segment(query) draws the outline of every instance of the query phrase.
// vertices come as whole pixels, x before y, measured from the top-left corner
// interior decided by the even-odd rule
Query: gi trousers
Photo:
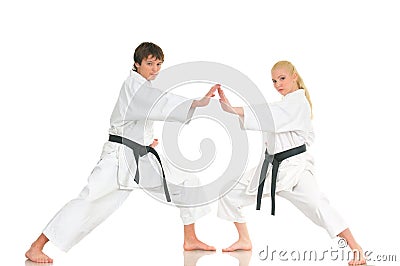
[[[320,190],[313,174],[309,170],[304,170],[296,185],[292,189],[279,191],[276,194],[288,200],[313,222],[327,231],[332,239],[348,227],[342,218],[334,208],[330,204],[327,198]],[[217,215],[221,218],[232,222],[245,223],[246,220],[241,209],[246,206],[253,204],[256,200],[256,195],[250,195],[246,193],[247,186],[239,182],[232,190],[219,200]],[[282,212],[285,210],[280,210],[278,211]]]
[[[77,198],[73,199],[60,209],[43,230],[43,234],[56,246],[64,251],[68,251],[89,233],[106,219],[125,201],[130,194],[132,190],[120,189],[117,179],[118,165],[118,161],[117,157],[111,154],[103,157],[98,163],[88,178],[88,183],[79,194]],[[208,206],[201,206],[197,207],[179,207],[180,215],[184,225],[192,224],[198,219],[212,211]],[[194,186],[200,181],[192,176],[178,186],[170,186],[170,193],[172,201],[178,205],[185,206],[184,197],[181,192],[185,186]],[[147,189],[150,193],[158,194],[161,198],[165,197],[162,185],[158,187]]]

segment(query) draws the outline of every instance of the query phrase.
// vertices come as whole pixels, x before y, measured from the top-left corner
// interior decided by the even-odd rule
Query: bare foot
[[[224,252],[230,252],[239,250],[243,250],[248,251],[252,250],[252,244],[250,240],[246,240],[240,239],[236,242],[234,243],[229,247],[221,250]]]
[[[185,241],[183,247],[185,251],[203,250],[206,251],[216,251],[216,248],[212,246],[210,246],[197,239],[194,239],[189,241],[187,240]]]
[[[353,254],[353,260],[352,260],[347,264],[352,265],[366,265],[366,259],[364,255],[364,253],[362,249],[358,244],[355,248],[352,248]]]
[[[38,263],[53,263],[53,259],[47,256],[47,255],[43,253],[42,249],[41,249],[37,247],[31,246],[29,250],[25,253],[26,259],[27,257],[30,261]]]

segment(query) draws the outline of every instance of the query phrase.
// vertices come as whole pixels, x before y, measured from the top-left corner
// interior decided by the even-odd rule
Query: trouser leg
[[[192,176],[183,182],[182,186],[178,187],[172,191],[177,204],[180,205],[180,216],[184,225],[195,223],[199,219],[212,211],[207,202],[205,202],[205,191],[201,189],[201,184],[197,176]],[[194,193],[190,190],[187,189],[188,187],[195,188]]]
[[[71,248],[108,217],[122,204],[131,192],[127,190],[120,190],[117,181],[117,163],[116,158],[107,158],[101,160],[92,172],[88,179],[88,184],[84,187],[79,196],[66,204],[54,217],[45,228],[43,232],[53,244],[62,250],[67,251]]]
[[[200,218],[211,212],[211,209],[207,203],[201,204],[203,199],[205,199],[204,194],[205,192],[200,188],[201,184],[197,176],[191,174],[190,177],[186,178],[182,183],[178,184],[169,184],[168,187],[172,202],[175,206],[179,208],[181,218],[184,225],[186,225],[194,223]],[[164,191],[162,186],[154,188],[148,189],[147,187],[146,191],[152,194],[158,199],[162,199],[163,203],[165,200],[165,196]]]
[[[222,219],[233,222],[243,223],[247,222],[243,213],[243,207],[248,206],[256,202],[256,195],[250,195],[246,194],[246,190],[247,186],[243,184],[238,183],[227,193],[218,200],[218,205],[217,216]]]
[[[311,172],[305,171],[303,176],[299,180],[298,184],[294,187],[292,191],[281,191],[276,194],[288,200],[292,203],[304,214],[316,224],[325,229],[332,238],[336,237],[341,232],[347,228],[347,226],[342,218],[334,208],[330,204],[328,200],[320,190],[314,177]]]

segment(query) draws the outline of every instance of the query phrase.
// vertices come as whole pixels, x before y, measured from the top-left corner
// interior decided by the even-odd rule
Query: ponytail
[[[297,83],[299,87],[299,89],[303,89],[305,93],[306,99],[307,99],[310,106],[311,112],[311,118],[313,118],[312,102],[311,99],[309,92],[307,88],[304,83],[304,82],[299,74],[296,69],[294,69],[295,73],[297,73],[298,78],[297,79]]]

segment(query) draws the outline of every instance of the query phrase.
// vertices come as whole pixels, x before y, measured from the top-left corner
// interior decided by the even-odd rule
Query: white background
[[[394,215],[398,211],[399,193],[398,151],[399,147],[398,129],[400,108],[398,103],[400,46],[398,27],[400,23],[396,1],[196,1],[17,1],[1,1],[0,8],[0,83],[1,149],[0,172],[2,183],[0,187],[1,207],[1,265],[24,265],[24,253],[56,211],[79,193],[100,155],[102,146],[107,137],[110,116],[121,86],[131,67],[134,48],[143,41],[151,41],[161,46],[165,54],[164,67],[195,60],[219,62],[236,68],[254,81],[270,100],[279,99],[270,82],[270,68],[277,60],[288,60],[294,63],[310,91],[314,106],[316,140],[312,150],[316,160],[317,175],[321,188],[346,220],[359,243],[374,254],[397,254],[398,261],[399,218]],[[63,253],[50,244],[44,250],[55,259],[55,265],[183,265],[182,245],[183,232],[178,210],[158,203],[141,191],[132,194],[121,208],[68,253]],[[247,208],[249,229],[253,240],[254,250],[250,265],[267,265],[271,261],[260,261],[256,254],[268,245],[270,249],[302,250],[311,249],[319,251],[337,249],[336,240],[331,240],[325,231],[315,226],[286,201],[278,198],[278,213],[276,217],[269,216],[269,201],[265,200],[262,211],[256,213],[254,206]],[[200,239],[221,249],[237,240],[233,225],[217,218],[214,212],[197,223],[197,232]],[[219,251],[215,255],[202,257],[196,265],[239,265],[237,260]],[[206,91],[193,91],[194,96],[201,96]],[[334,265],[347,265],[344,260]],[[384,265],[372,261],[371,265]],[[332,263],[327,260],[319,264]]]

